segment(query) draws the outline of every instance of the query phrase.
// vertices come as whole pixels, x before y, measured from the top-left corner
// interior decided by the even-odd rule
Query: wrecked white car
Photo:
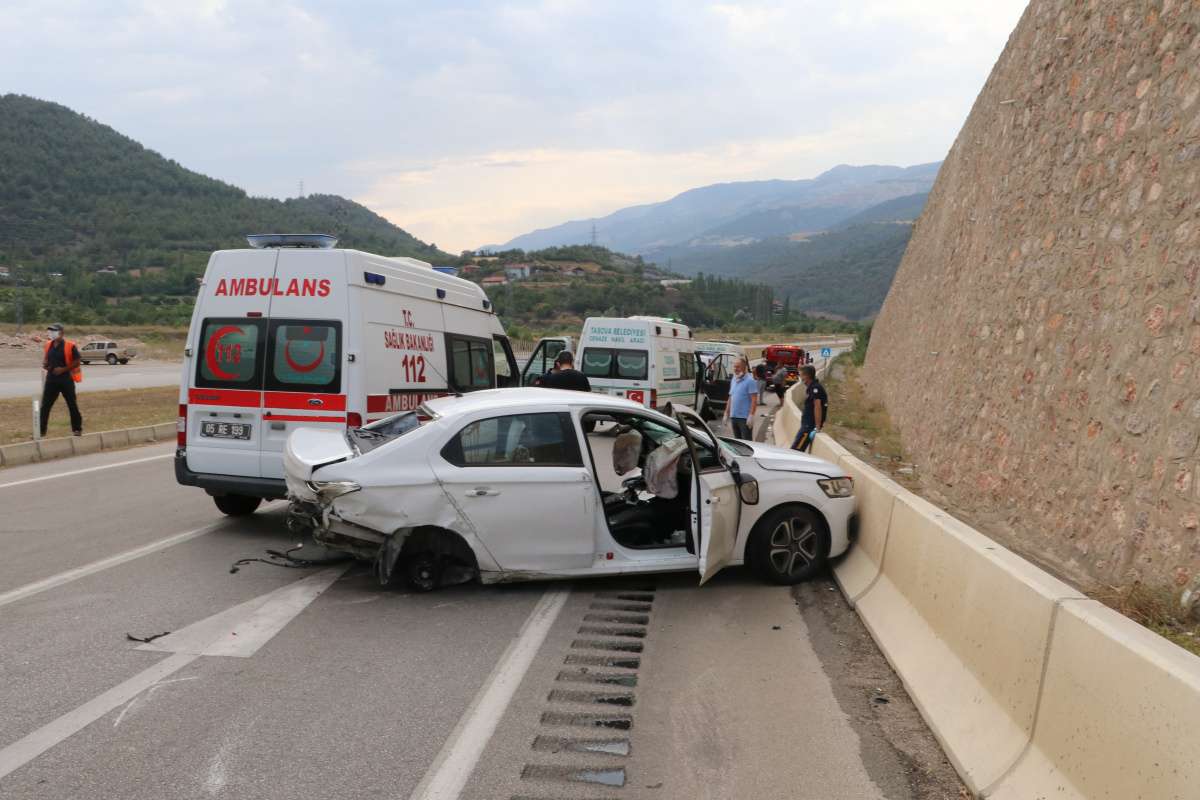
[[[846,551],[857,523],[853,481],[838,466],[794,451],[715,437],[700,417],[686,408],[663,414],[624,399],[596,394],[520,387],[431,400],[417,410],[346,431],[299,429],[290,435],[284,455],[292,526],[330,547],[373,561],[382,583],[399,573],[419,591],[476,579],[485,583],[698,569],[701,584],[725,566],[746,563],[767,582],[793,584],[817,573],[828,559]]]

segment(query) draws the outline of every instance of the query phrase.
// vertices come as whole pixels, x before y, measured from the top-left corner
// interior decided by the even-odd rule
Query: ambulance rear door
[[[282,455],[289,433],[302,426],[344,431],[347,418],[346,366],[347,306],[348,293],[345,250],[280,249],[264,336],[261,473],[264,478],[284,478]]]
[[[236,250],[216,252],[210,261],[190,334],[187,374],[186,439],[186,464],[192,472],[234,476],[259,477],[262,428],[261,407],[270,297],[278,250]]]

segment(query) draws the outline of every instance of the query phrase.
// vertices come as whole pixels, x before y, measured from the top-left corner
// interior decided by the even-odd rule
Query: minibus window
[[[259,389],[262,385],[262,360],[259,355],[264,343],[265,323],[261,320],[251,320],[244,318],[208,318],[202,323],[196,379],[196,386],[202,388],[230,388]]]
[[[647,376],[648,354],[644,351],[623,351],[617,351],[616,358],[617,367],[616,376],[620,378],[639,380],[645,380]]]
[[[613,350],[597,348],[588,348],[583,351],[582,359],[584,375],[591,377],[606,378],[610,376],[613,358]]]
[[[695,354],[682,351],[679,355],[680,363],[680,380],[693,381],[696,376]]]
[[[338,321],[288,320],[272,320],[270,326],[269,369],[266,389],[284,391],[308,391],[339,392],[341,364],[340,341],[341,325]]]

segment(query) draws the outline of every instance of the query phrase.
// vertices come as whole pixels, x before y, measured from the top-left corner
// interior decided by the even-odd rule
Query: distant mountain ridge
[[[420,240],[355,202],[332,194],[283,200],[249,197],[244,190],[186,169],[109,127],[58,104],[16,94],[0,95],[0,256],[0,264],[20,263],[29,268],[62,270],[69,267],[100,265],[137,266],[202,262],[213,249],[245,246],[244,234],[258,232],[322,232],[339,236],[342,246],[444,262],[453,258]]]
[[[658,251],[688,243],[702,244],[731,240],[753,239],[826,229],[874,205],[894,198],[929,191],[941,162],[905,167],[878,165],[857,166],[839,165],[812,179],[751,181],[715,184],[688,190],[666,201],[624,208],[604,217],[572,221],[519,236],[499,248],[532,250],[553,246],[590,242],[594,225],[598,242],[613,249],[654,258]]]

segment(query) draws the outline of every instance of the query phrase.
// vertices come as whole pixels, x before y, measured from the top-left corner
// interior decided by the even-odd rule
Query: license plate
[[[250,440],[252,427],[250,424],[207,421],[202,421],[200,433],[202,437],[231,439]]]

